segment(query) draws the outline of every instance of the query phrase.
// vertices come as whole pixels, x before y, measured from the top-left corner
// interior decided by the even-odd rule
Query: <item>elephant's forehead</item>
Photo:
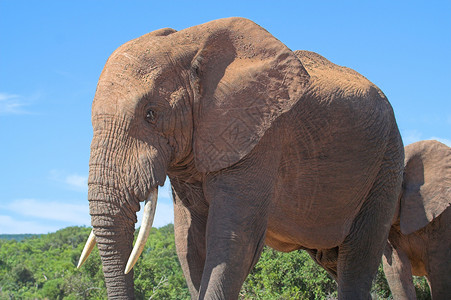
[[[136,52],[136,50],[132,50],[115,52],[108,60],[102,74],[101,79],[107,79],[112,81],[133,80],[131,79],[141,80],[144,78],[148,80],[150,79],[154,79],[161,75],[167,63],[165,63],[164,54],[160,53],[148,53],[149,49],[147,51],[141,52]]]
[[[115,98],[119,100],[123,98],[130,99],[138,96],[153,88],[157,79],[161,77],[164,72],[164,66],[160,63],[155,62],[158,60],[147,55],[136,54],[131,51],[119,51],[111,56],[107,62],[98,82],[96,93],[95,101],[102,101],[106,98]]]
[[[172,54],[162,44],[158,45],[148,39],[138,39],[127,43],[118,48],[109,58],[100,77],[97,87],[92,109],[93,114],[111,114],[116,115],[134,111],[142,98],[150,93],[157,93],[163,86],[163,82],[171,82],[172,74],[174,69],[171,63],[173,61]]]
[[[141,80],[125,72],[114,72],[114,70],[108,70],[108,73],[99,80],[92,107],[92,113],[95,114],[121,115],[129,113],[132,114],[142,98],[148,94],[150,90],[155,90],[155,79],[158,78],[158,71],[146,74],[146,78],[141,77]]]

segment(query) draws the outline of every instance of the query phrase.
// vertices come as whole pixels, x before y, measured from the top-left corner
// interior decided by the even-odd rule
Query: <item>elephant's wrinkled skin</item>
[[[415,291],[411,275],[426,276],[428,281],[433,299],[450,299],[451,293],[451,148],[436,141],[422,141],[410,145],[405,148],[405,165],[404,188],[395,222],[390,230],[389,237],[383,260],[384,270],[394,299],[415,299]]]
[[[364,77],[349,69],[335,65],[317,54],[301,51],[295,54],[261,27],[246,19],[228,18],[181,30],[162,29],[126,43],[111,55],[100,77],[92,108],[93,137],[89,173],[89,197],[93,228],[101,255],[109,298],[133,298],[132,272],[124,276],[124,268],[132,247],[134,225],[139,204],[169,176],[173,189],[175,213],[175,230],[177,251],[192,297],[202,299],[236,299],[245,278],[259,257],[264,243],[280,251],[334,249],[338,255],[337,278],[339,299],[367,299],[385,245],[401,188],[404,154],[401,140],[391,106],[382,92]]]

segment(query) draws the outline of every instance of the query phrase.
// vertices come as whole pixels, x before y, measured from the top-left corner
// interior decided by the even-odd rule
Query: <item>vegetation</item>
[[[54,233],[29,237],[20,241],[0,239],[0,299],[106,299],[106,292],[99,254],[96,248],[80,270],[75,268],[87,237],[91,229],[84,227],[69,227]],[[336,285],[326,272],[316,265],[305,251],[297,251],[283,254],[266,247],[260,260],[254,268],[244,284],[240,294],[240,299],[336,299]],[[135,268],[135,294],[138,299],[189,299],[189,293],[175,251],[173,224],[157,229],[153,228],[145,249]],[[390,297],[389,289],[381,268],[373,286],[373,298],[386,299]],[[418,299],[430,299],[427,282],[422,278],[415,278]]]
[[[8,240],[12,240],[21,241],[28,238],[40,236],[36,234],[0,234],[0,241],[1,239]]]

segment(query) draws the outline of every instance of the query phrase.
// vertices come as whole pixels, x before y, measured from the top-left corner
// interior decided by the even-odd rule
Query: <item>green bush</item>
[[[35,281],[34,276],[31,270],[22,264],[18,264],[12,268],[11,276],[14,281],[15,282],[21,286],[32,285]]]
[[[426,277],[421,277],[413,276],[413,281],[415,288],[416,292],[417,300],[430,300],[431,298],[431,296],[429,286],[425,278]]]
[[[81,269],[76,269],[78,260],[91,229],[84,227],[68,227],[54,233],[27,238],[20,241],[0,239],[0,299],[93,299],[98,300],[107,298],[100,257],[96,247]],[[245,281],[240,293],[240,299],[336,299],[336,284],[329,275],[312,260],[305,251],[295,251],[288,253],[281,253],[265,247],[260,259]],[[188,291],[175,250],[173,224],[157,229],[153,228],[145,248],[134,269],[135,279],[135,294],[137,299],[190,299]],[[373,299],[387,299],[391,297],[385,277],[380,267],[372,288]],[[413,278],[418,299],[430,299],[429,286],[424,278]]]
[[[58,300],[63,299],[65,295],[64,286],[64,279],[62,278],[57,278],[55,279],[49,280],[45,282],[39,294],[46,298]]]
[[[243,299],[322,299],[336,295],[336,285],[333,279],[311,259],[305,251],[295,251],[288,253],[282,253],[265,247],[260,259],[246,280],[239,296]]]

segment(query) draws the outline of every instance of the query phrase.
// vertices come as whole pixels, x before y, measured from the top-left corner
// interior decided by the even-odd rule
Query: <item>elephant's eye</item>
[[[154,111],[150,109],[149,109],[146,114],[146,121],[153,124],[156,122],[156,115],[155,111]]]

